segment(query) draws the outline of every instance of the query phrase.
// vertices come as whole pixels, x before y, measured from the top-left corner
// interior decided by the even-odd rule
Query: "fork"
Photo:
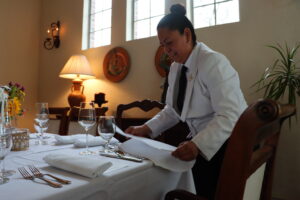
[[[20,172],[24,179],[33,180],[34,180],[34,177],[30,174],[29,173],[24,167],[20,167],[22,168],[18,168],[19,173]]]
[[[59,182],[65,184],[70,184],[71,182],[71,181],[59,178],[53,175],[49,174],[41,173],[39,170],[39,169],[32,165],[28,166],[31,172],[37,177],[42,177],[46,175],[51,177],[55,179]]]
[[[48,185],[52,186],[53,187],[58,188],[62,187],[62,185],[58,183],[56,183],[42,177],[34,176],[33,176],[23,167],[17,169],[19,170],[19,171],[24,178],[24,179],[33,180],[35,179],[35,177],[40,179],[43,180],[48,183]]]

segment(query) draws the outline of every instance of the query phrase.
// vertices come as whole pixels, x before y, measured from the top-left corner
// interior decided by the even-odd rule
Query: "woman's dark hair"
[[[173,4],[170,9],[171,13],[163,17],[160,21],[157,26],[157,30],[160,28],[167,28],[171,30],[178,30],[180,34],[183,34],[185,28],[189,28],[191,32],[192,36],[193,43],[195,46],[196,42],[196,36],[194,28],[192,24],[189,19],[185,16],[186,12],[186,11],[185,7],[180,4]]]

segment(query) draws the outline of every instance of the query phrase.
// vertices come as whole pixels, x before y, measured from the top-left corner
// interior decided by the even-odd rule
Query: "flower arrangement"
[[[5,86],[2,86],[2,89],[6,92],[8,101],[9,113],[9,114],[11,118],[15,118],[18,116],[22,116],[24,113],[24,111],[22,107],[22,103],[24,100],[25,95],[25,91],[24,87],[17,83],[15,83],[9,82],[9,84]]]

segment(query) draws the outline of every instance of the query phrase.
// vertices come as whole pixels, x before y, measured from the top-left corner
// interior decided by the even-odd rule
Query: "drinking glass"
[[[8,101],[3,101],[3,107],[1,104],[1,108],[0,127],[0,135],[10,134],[16,129],[11,126],[10,105],[12,104],[7,103],[11,100],[6,100]],[[4,177],[10,176],[16,173],[16,171],[12,170],[6,170],[5,168],[5,164],[4,159],[1,159],[0,157],[0,160],[2,160],[2,166],[0,172],[3,178]],[[11,146],[10,148],[12,148]],[[1,155],[1,151],[0,153]]]
[[[96,154],[95,153],[95,152],[89,150],[88,139],[88,130],[89,130],[95,125],[96,121],[95,109],[94,104],[93,102],[81,102],[80,105],[79,113],[78,118],[78,123],[85,129],[86,135],[86,147],[85,151],[79,153],[82,155]]]
[[[40,128],[40,133],[38,133],[40,142],[42,144],[47,144],[47,142],[44,137],[44,131],[47,127],[47,123],[49,119],[48,114],[49,116],[48,103],[36,103],[36,116],[35,120],[38,124]]]
[[[114,116],[100,116],[99,118],[98,129],[99,135],[104,139],[106,143],[105,144],[104,149],[103,151],[107,153],[112,151],[109,149],[109,143],[113,136],[114,136],[116,128],[115,124],[115,120]]]
[[[5,130],[5,133],[1,132],[0,137],[0,162],[4,160],[5,156],[9,153],[12,147],[12,137],[11,133],[7,133]],[[1,172],[0,175],[0,184],[3,184],[8,182],[9,180],[10,179],[6,177],[4,173]]]

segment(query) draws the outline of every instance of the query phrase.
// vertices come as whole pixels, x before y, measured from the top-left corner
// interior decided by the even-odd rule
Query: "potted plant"
[[[285,42],[285,47],[283,47],[279,44],[275,45],[268,45],[268,47],[272,48],[279,54],[279,58],[275,60],[272,66],[267,67],[261,78],[251,86],[257,88],[256,92],[264,90],[264,97],[269,98],[275,100],[281,99],[287,95],[288,104],[296,105],[296,99],[297,95],[300,96],[300,68],[296,66],[296,62],[295,59],[297,51],[300,47],[300,43],[297,43],[294,47],[290,48]]]

